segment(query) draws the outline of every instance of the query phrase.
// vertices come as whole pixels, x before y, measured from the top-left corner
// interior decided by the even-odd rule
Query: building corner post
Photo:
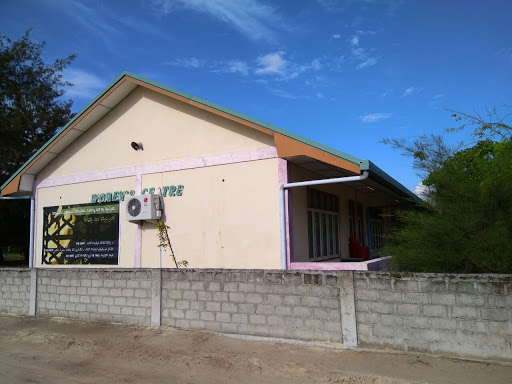
[[[340,302],[341,323],[343,342],[344,345],[348,347],[358,347],[357,321],[356,317],[355,294],[355,290],[354,271],[342,271],[338,273],[338,283]]]
[[[28,271],[30,271],[30,279],[29,300],[29,308],[28,315],[31,316],[36,316],[37,304],[37,268],[32,268]]]
[[[161,326],[161,303],[162,281],[162,269],[151,269],[151,313],[150,326]]]

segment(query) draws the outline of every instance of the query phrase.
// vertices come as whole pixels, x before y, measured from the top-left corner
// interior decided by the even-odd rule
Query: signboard
[[[43,208],[43,245],[42,264],[104,264],[117,265],[119,248],[119,203],[107,204],[96,203],[92,204],[66,205]]]

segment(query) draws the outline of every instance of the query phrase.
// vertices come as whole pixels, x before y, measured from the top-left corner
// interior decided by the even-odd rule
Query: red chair
[[[369,249],[367,246],[361,246],[356,238],[350,237],[349,240],[349,245],[350,257],[353,258],[360,258],[366,261],[366,260],[370,260]]]

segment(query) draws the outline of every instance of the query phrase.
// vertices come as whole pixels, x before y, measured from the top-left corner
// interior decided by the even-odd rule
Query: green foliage
[[[426,201],[420,209],[400,212],[397,215],[400,227],[394,231],[392,245],[385,250],[392,256],[394,268],[399,270],[425,272],[482,273],[512,273],[512,129],[502,121],[490,131],[487,127],[492,126],[481,122],[473,133],[474,137],[483,139],[464,149],[455,150],[436,166],[428,164],[430,168],[423,168],[427,176],[423,182],[429,188]]]
[[[158,230],[159,247],[161,247],[164,251],[169,248],[173,262],[174,261],[176,268],[184,267],[184,268],[188,267],[188,261],[184,260],[180,261],[177,260],[173,251],[168,233],[168,229],[171,228],[161,221],[159,221],[155,224]]]
[[[63,87],[72,85],[62,79],[62,72],[74,59],[74,55],[47,64],[43,59],[43,51],[45,43],[35,43],[30,40],[30,31],[27,31],[19,40],[14,41],[0,34],[0,186],[20,167],[71,118],[71,101],[61,100],[65,92]],[[0,245],[15,245],[24,249],[24,254],[28,254],[29,218],[29,201],[0,201]]]
[[[6,36],[0,35],[0,130],[1,134],[0,169],[0,184],[6,181],[9,176],[13,173],[45,143],[52,137],[59,127],[65,125],[72,115],[70,110],[72,102],[61,99],[65,92],[63,87],[72,85],[62,79],[62,71],[74,60],[75,54],[48,64],[42,59],[45,43],[33,43],[30,39],[30,29],[18,41],[13,41]]]

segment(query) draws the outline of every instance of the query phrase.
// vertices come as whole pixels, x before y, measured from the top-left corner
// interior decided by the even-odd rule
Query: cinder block
[[[512,311],[509,309],[509,310],[497,308],[481,308],[479,309],[480,313],[480,317],[482,320],[501,321],[507,321],[512,320],[511,315]]]
[[[319,307],[320,305],[320,298],[311,296],[303,296],[301,299],[301,305],[304,306],[315,307]]]
[[[448,293],[433,293],[431,302],[432,304],[445,305],[454,305],[456,300],[454,294]]]
[[[238,285],[239,283],[230,282],[228,283],[224,283],[224,287],[223,288],[225,292],[238,292]]]
[[[237,305],[233,303],[222,303],[221,309],[222,307],[222,312],[230,312],[232,313],[237,312]]]
[[[224,292],[214,292],[214,296],[213,299],[214,301],[227,302],[228,300],[228,293]]]
[[[431,325],[433,329],[453,330],[457,328],[457,320],[444,318],[432,318],[431,321]]]
[[[423,308],[423,313],[425,316],[436,317],[446,317],[447,315],[447,309],[445,306],[437,305],[424,305]]]
[[[220,323],[214,322],[205,322],[205,329],[210,331],[219,332],[220,332]]]
[[[191,285],[191,289],[194,290],[199,291],[204,291],[205,289],[205,283],[203,281],[200,281],[196,282],[192,282]]]
[[[272,315],[274,312],[274,307],[271,305],[267,305],[259,304],[261,305],[257,305],[256,312],[258,314],[265,314]]]
[[[190,321],[185,319],[177,319],[176,322],[176,327],[181,328],[190,329]]]
[[[287,272],[283,274],[283,280],[284,284],[288,285],[297,286],[303,283],[303,274],[299,272]]]
[[[216,312],[221,311],[221,304],[217,302],[207,302],[206,305],[206,310],[209,311]]]
[[[254,271],[252,272],[247,272],[247,282],[262,283],[264,282],[264,272],[262,271]]]
[[[126,288],[122,289],[122,296],[127,297],[131,297],[129,298],[133,297],[134,293],[134,289],[129,288]]]
[[[191,285],[189,281],[178,281],[177,284],[177,289],[180,290],[190,290],[190,287]]]
[[[206,304],[207,303],[203,302],[194,301],[190,303],[190,308],[191,310],[204,311],[206,308]]]
[[[90,296],[97,296],[99,292],[98,288],[89,287],[91,288],[87,288],[87,290],[86,294]]]
[[[453,307],[451,313],[452,311],[452,316],[453,318],[474,319],[478,318],[478,312],[477,308],[471,307]]]
[[[98,288],[103,287],[103,281],[101,280],[92,280],[92,287]]]
[[[186,290],[187,291],[183,291],[183,299],[186,300],[197,300],[197,293],[196,291]]]
[[[108,288],[99,288],[98,290],[98,294],[101,296],[110,296],[110,289]]]
[[[114,280],[108,279],[104,280],[103,281],[103,287],[108,288],[114,288],[114,284],[115,284]]]
[[[420,306],[416,304],[398,304],[397,307],[397,312],[398,314],[407,315],[416,315],[416,316],[420,315]],[[392,311],[390,312],[384,312],[387,313],[392,313]]]
[[[255,292],[255,284],[253,283],[239,283],[239,292]]]
[[[86,305],[87,304],[77,304],[76,307],[75,306],[77,312],[85,312],[87,308]]]
[[[311,288],[310,286],[311,296],[321,297],[319,298],[338,298],[339,294],[339,292],[337,288],[330,287],[326,286],[312,286]]]
[[[246,314],[233,314],[232,317],[232,321],[233,323],[246,324],[248,323],[248,315]]]
[[[234,334],[238,333],[238,326],[237,324],[229,323],[221,323],[220,326],[220,332],[228,333],[232,333]]]
[[[110,289],[110,295],[114,297],[118,297],[122,295],[122,289],[120,288],[114,288]],[[143,292],[144,292],[145,295],[145,291],[141,290],[137,290]],[[143,297],[145,297],[144,295]]]
[[[286,286],[280,285],[272,285],[256,284],[255,287],[255,293],[276,293],[280,294],[284,288],[282,288]]]
[[[66,294],[67,292],[68,287],[57,286],[57,293],[60,294]],[[10,286],[10,290],[12,293],[15,289],[17,292],[18,288],[19,287],[14,286]]]
[[[210,312],[201,312],[200,316],[201,320],[208,321],[215,321],[215,318],[214,313]]]
[[[231,314],[229,313],[218,312],[215,316],[217,322],[225,323],[229,323],[231,320]]]
[[[476,282],[472,281],[450,281],[449,280],[447,292],[460,293],[469,293],[476,294],[478,291],[476,286]]]
[[[250,293],[248,294],[247,295],[247,303],[249,303],[258,304],[263,303],[263,298],[261,294],[254,293]]]
[[[402,301],[405,303],[424,304],[428,304],[430,301],[430,295],[426,293],[416,292],[418,293],[412,292],[404,292],[402,295]]]
[[[135,297],[140,298],[145,298],[149,295],[147,295],[147,291],[144,289],[136,289],[135,292]]]
[[[80,296],[76,295],[71,295],[70,298],[70,302],[72,302],[76,303],[80,302]]]
[[[139,281],[135,280],[128,280],[126,286],[126,288],[132,289],[136,289],[140,288]],[[168,281],[167,283],[168,284],[163,286],[166,288],[170,288],[173,282],[175,287],[175,282]],[[93,287],[94,285],[94,280],[93,282]]]
[[[188,310],[190,307],[190,303],[187,301],[177,301],[176,304],[176,308],[179,309],[184,309]]]
[[[323,326],[325,330],[330,332],[337,333],[341,334],[341,323],[336,321],[324,321]]]
[[[195,320],[199,320],[200,316],[199,311],[191,310],[189,310],[185,312],[185,318],[188,319]]]
[[[272,316],[272,315],[267,317],[267,324],[273,326],[281,326],[285,324],[285,323],[284,319],[280,316]]]
[[[109,311],[109,307],[106,305],[98,305],[98,309],[97,309],[99,313],[108,313]]]
[[[86,307],[86,311],[90,313],[95,313],[97,312],[97,308],[98,306],[94,304],[87,304]]]
[[[109,314],[120,314],[120,312],[121,308],[117,306],[110,306],[109,309]]]
[[[121,308],[121,314],[124,315],[133,315],[133,308],[131,307],[126,307],[126,306]]]
[[[89,279],[81,279],[81,287],[91,287],[92,285],[92,281]]]
[[[134,316],[148,316],[148,312],[146,308],[139,308],[135,307],[134,306],[133,311]]]
[[[274,309],[275,314],[281,316],[291,316],[292,312],[292,311],[291,307],[277,306]],[[316,315],[315,313],[315,317],[319,317]],[[315,311],[317,310],[316,308]]]
[[[485,303],[485,297],[484,295],[480,295],[470,294],[461,293],[457,295],[456,296],[456,301],[458,306],[483,306]]]
[[[292,311],[293,316],[303,317],[308,318],[312,316],[312,309],[308,307],[294,307]]]
[[[243,293],[238,293],[230,292],[229,295],[229,300],[232,302],[236,302],[238,303],[245,302],[245,294]]]
[[[208,285],[208,291],[220,291],[221,289],[221,284],[217,282],[210,282]]]
[[[264,315],[250,315],[249,319],[251,324],[266,324],[266,320]]]
[[[193,329],[201,329],[201,330],[205,328],[205,323],[204,321],[196,320],[191,320],[190,323],[190,328]]]
[[[373,324],[377,324],[381,322],[381,316],[391,316],[389,315],[382,315],[375,313],[364,313],[366,312],[358,313],[356,311],[356,315],[357,323]],[[386,323],[382,319],[382,323],[386,325]]]
[[[264,300],[265,304],[271,305],[274,306],[279,306],[283,304],[283,298],[281,295],[277,295],[271,294],[269,295],[267,295]]]
[[[127,302],[127,299],[124,297],[116,297],[114,300],[114,304],[117,305],[122,306],[126,306]]]
[[[405,317],[405,325],[410,327],[417,328],[429,328],[431,327],[430,323],[430,319],[425,317]]]
[[[394,338],[395,336],[395,328],[393,327],[386,326],[382,325],[378,325],[372,328],[372,335],[381,337]]]
[[[82,303],[89,304],[91,301],[90,297],[88,296],[80,296],[80,302]]]
[[[301,297],[296,295],[291,296],[289,295],[285,295],[287,296],[283,296],[283,304],[287,306],[300,306],[301,301]]]
[[[213,299],[213,293],[208,291],[202,291],[198,292],[198,300],[207,301],[212,301]]]
[[[340,300],[336,299],[332,299],[322,298],[320,300],[320,307],[325,308],[332,308],[336,309],[340,308]]]
[[[113,305],[114,303],[114,299],[115,298],[111,297],[106,296],[108,297],[103,297],[103,304],[108,305]]]
[[[77,295],[77,287],[67,287],[65,288],[64,288],[62,293],[65,293],[70,295],[72,294]],[[59,287],[57,291],[60,293],[59,290],[62,290],[62,287]],[[83,293],[78,293],[79,294],[85,294]]]

